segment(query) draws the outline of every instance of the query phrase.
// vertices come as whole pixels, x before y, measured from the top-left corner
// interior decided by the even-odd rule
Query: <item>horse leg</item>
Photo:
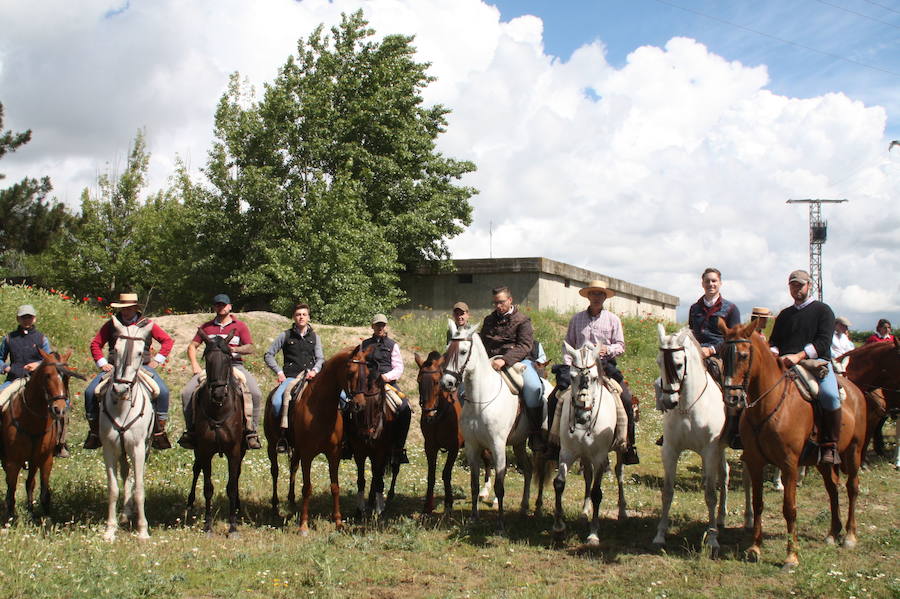
[[[364,517],[366,513],[366,507],[365,488],[366,484],[365,477],[365,456],[355,456],[355,458],[357,469],[357,513],[359,517]]]
[[[425,448],[427,464],[427,482],[425,503],[423,509],[423,513],[428,514],[432,513],[434,509],[434,488],[436,481],[436,473],[438,448],[432,443],[426,443]],[[448,463],[450,458],[448,453]]]
[[[482,459],[484,466],[484,482],[478,495],[478,499],[487,503],[489,503],[490,496],[494,483],[494,476],[493,461],[489,456],[489,452],[485,451]],[[496,505],[496,497],[491,503],[492,505]]]
[[[4,465],[6,473],[7,490],[6,503],[6,521],[12,521],[16,519],[15,504],[15,496],[19,472],[20,468],[14,465],[11,461],[7,461]]]
[[[590,526],[590,532],[587,538],[587,544],[593,546],[599,546],[599,521],[600,507],[603,495],[602,488],[603,477],[608,467],[608,457],[604,456],[603,460],[595,469],[595,474],[593,484],[591,491],[591,498],[593,510],[593,514]],[[616,467],[621,470],[621,462],[619,462]]]
[[[747,559],[752,562],[758,561],[761,555],[762,535],[762,516],[764,504],[763,489],[763,470],[764,464],[759,461],[750,462],[745,460],[745,478],[749,475],[752,495],[753,529],[753,543],[747,551]]]
[[[448,450],[447,455],[442,473],[442,477],[444,488],[444,513],[448,514],[452,513],[453,501],[452,478],[453,467],[457,458],[459,450],[454,444]],[[432,501],[433,503],[433,494]]]
[[[842,457],[842,462],[847,478],[846,487],[848,498],[848,512],[846,524],[846,531],[842,546],[851,549],[855,547],[857,543],[857,525],[855,513],[859,490],[859,479],[858,475],[860,466],[861,456],[861,451],[857,449],[855,440]]]
[[[471,519],[478,522],[479,516],[479,503],[481,496],[479,492],[480,484],[480,466],[482,457],[473,442],[466,445],[466,454],[469,465],[470,473],[470,488],[472,503]],[[488,468],[487,463],[484,468]]]
[[[108,491],[108,514],[106,531],[103,538],[108,541],[114,541],[116,534],[118,525],[116,515],[119,492],[118,479],[118,459],[113,443],[106,443],[103,448],[107,473]]]
[[[133,504],[136,509],[136,520],[139,539],[149,539],[148,523],[146,518],[145,509],[145,492],[144,481],[146,460],[145,445],[142,443],[136,445],[132,456],[133,464],[131,478],[133,486]]]
[[[34,504],[34,489],[35,487],[37,471],[30,462],[25,482],[26,490],[27,505],[29,512],[33,518],[35,517]]]
[[[661,489],[662,509],[660,521],[657,528],[657,534],[653,540],[653,544],[659,547],[665,546],[666,540],[666,535],[670,525],[669,514],[674,495],[674,483],[677,470],[677,462],[680,452],[675,450],[674,446],[666,441],[665,437],[661,453],[664,470],[664,476],[663,485]]]
[[[711,558],[717,557],[720,546],[718,542],[719,529],[717,519],[719,515],[717,511],[718,493],[721,483],[727,476],[727,471],[723,474],[722,465],[725,456],[718,452],[716,446],[708,446],[706,450],[702,455],[702,465],[704,494],[708,512],[708,526],[706,536],[706,545],[709,549]],[[724,520],[724,512],[721,516]]]
[[[202,470],[202,466],[195,453],[195,460],[193,466],[193,475],[191,487],[187,500],[187,509],[189,510],[193,509],[196,496],[196,487],[200,474]]]
[[[742,484],[744,492],[745,501],[744,508],[744,521],[743,526],[744,530],[748,531],[752,530],[754,525],[752,501],[752,484],[750,479],[746,462],[742,463]],[[777,476],[780,484],[780,470]]]
[[[301,498],[301,506],[299,518],[299,531],[302,537],[308,536],[309,532],[308,522],[309,514],[309,504],[312,493],[311,470],[312,459],[299,459],[299,452],[295,451],[292,458],[292,472],[295,472],[295,461],[299,460],[302,477]],[[332,459],[329,455],[329,474],[331,474],[332,466]],[[335,480],[332,476],[332,487]]]
[[[796,512],[797,469],[796,465],[786,463],[782,468],[782,480],[785,487],[783,502],[783,515],[785,519],[788,539],[787,548],[783,569],[788,571],[794,569],[799,563],[797,548],[798,542],[796,524]]]
[[[505,478],[507,471],[505,444],[503,440],[495,441],[492,453],[494,458],[495,472],[494,493],[498,502],[498,517],[497,528],[498,532],[504,531],[504,507],[505,485]]]
[[[898,417],[895,424],[895,456],[894,465],[895,469],[900,470],[900,417]]]
[[[593,467],[589,461],[585,460],[581,460],[582,473],[585,485],[582,506],[582,516],[589,522],[593,515],[593,509],[591,499],[591,491],[593,483],[593,475],[594,477]]]
[[[279,473],[278,456],[275,444],[269,442],[267,448],[268,457],[270,464],[270,473],[272,481],[272,494],[270,502],[272,509],[272,516],[273,520],[278,518],[278,507],[279,503],[278,494],[278,479]]]
[[[614,471],[617,484],[618,500],[618,520],[622,521],[628,519],[626,500],[624,490],[625,486],[624,471],[624,464],[622,460],[622,451],[617,454],[617,462]]]
[[[566,483],[567,473],[572,461],[571,455],[561,449],[558,464],[557,474],[553,481],[553,485],[555,493],[555,498],[554,521],[552,529],[553,534],[557,541],[561,541],[564,532],[566,527],[563,517],[563,510],[562,499]]]
[[[291,455],[289,470],[289,482],[288,503],[291,510],[296,512],[295,490],[297,469],[301,462],[299,451],[294,450]]]
[[[532,464],[527,452],[526,445],[523,443],[518,445],[512,446],[518,467],[522,469],[524,477],[524,482],[523,493],[520,508],[520,513],[527,516],[530,502],[530,497],[532,473]]]
[[[212,455],[204,456],[204,460],[202,467],[204,478],[204,496],[205,502],[204,525],[204,531],[209,534],[211,532],[212,518],[212,509],[213,483],[211,474],[212,466]]]
[[[229,475],[226,490],[229,500],[229,528],[227,534],[228,538],[237,538],[238,534],[237,521],[240,509],[239,492],[239,482],[241,471],[242,461],[242,457],[238,452],[238,455],[230,454],[227,456],[228,462]]]
[[[381,516],[385,509],[384,480],[384,476],[388,460],[388,453],[372,461],[372,482],[370,488],[370,493],[371,497],[370,502],[376,516]],[[392,479],[396,480],[396,474],[394,474]]]
[[[119,516],[119,524],[123,526],[128,524],[133,518],[135,513],[134,500],[134,484],[133,473],[130,467],[127,455],[123,452],[120,462],[120,471],[119,475],[123,482],[123,509]]]
[[[339,530],[343,528],[342,516],[340,510],[340,497],[339,472],[340,458],[338,453],[332,452],[328,457],[329,466],[330,486],[333,504],[332,509],[332,517],[336,528]],[[308,505],[312,490],[311,485],[311,480],[306,474],[303,482],[310,481],[309,491],[304,498],[304,513],[308,519]]]
[[[391,481],[386,500],[387,505],[391,504],[394,498],[395,492],[395,488],[400,468],[400,463],[390,463],[391,477]]]
[[[49,459],[45,460],[41,466],[41,493],[40,497],[43,515],[48,518],[50,514],[52,493],[50,486],[50,476],[53,461],[51,456]]]
[[[543,510],[543,500],[544,488],[546,480],[547,467],[547,460],[537,452],[532,455],[532,471],[537,478],[536,483],[536,489],[537,497],[535,501],[535,507],[534,512],[535,516],[541,515]]]

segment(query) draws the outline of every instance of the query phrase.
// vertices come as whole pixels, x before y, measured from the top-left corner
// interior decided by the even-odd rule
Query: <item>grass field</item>
[[[738,597],[900,597],[900,502],[895,488],[900,475],[875,456],[872,469],[862,474],[859,509],[860,543],[852,552],[823,544],[829,517],[821,481],[812,474],[799,492],[800,567],[789,575],[780,571],[785,545],[780,495],[766,483],[766,540],[762,563],[746,563],[742,556],[750,537],[741,529],[743,505],[739,454],[729,451],[733,477],[722,556],[712,561],[700,551],[705,517],[698,458],[685,454],[681,461],[667,552],[659,553],[650,547],[659,512],[662,467],[655,441],[661,430],[660,415],[653,408],[652,381],[657,375],[655,321],[625,319],[627,354],[620,364],[643,405],[637,439],[643,463],[626,469],[629,520],[615,521],[615,485],[606,479],[600,548],[583,546],[588,526],[578,517],[582,485],[571,476],[565,500],[569,533],[560,545],[552,542],[549,514],[516,514],[523,478],[513,471],[507,478],[507,533],[497,536],[493,511],[486,505],[481,523],[469,524],[468,473],[460,463],[453,474],[456,500],[453,513],[421,517],[426,471],[416,413],[409,441],[411,464],[400,472],[398,499],[378,522],[355,520],[355,470],[347,461],[341,466],[342,510],[352,517],[346,529],[338,532],[328,520],[327,471],[322,457],[314,465],[315,492],[311,535],[302,539],[285,504],[274,518],[268,505],[271,485],[265,451],[248,452],[240,487],[244,506],[240,538],[226,538],[225,462],[215,460],[217,524],[209,537],[185,507],[193,455],[181,448],[152,454],[147,473],[147,507],[151,539],[142,543],[125,530],[112,545],[101,540],[105,520],[106,486],[101,453],[79,449],[86,429],[81,406],[82,381],[74,382],[73,458],[56,462],[53,473],[54,504],[52,516],[35,523],[27,516],[20,482],[18,521],[0,533],[0,597],[616,597],[712,597],[730,599]],[[59,293],[0,286],[0,326],[10,331],[17,304],[32,303],[38,308],[38,325],[59,348],[75,348],[72,363],[84,372],[94,372],[86,346],[105,316],[96,307],[62,298]],[[405,316],[391,323],[394,337],[403,345],[407,371],[401,386],[413,391],[415,370],[411,352],[440,348],[444,337],[444,320]],[[162,371],[173,391],[173,438],[182,430],[176,396],[188,377],[183,344],[204,316],[165,316],[159,321],[177,336],[176,356]],[[261,362],[264,348],[288,320],[264,313],[247,316],[259,349],[250,364],[264,390],[271,389],[275,380]],[[551,358],[558,359],[567,317],[549,313],[532,313],[537,333]],[[328,355],[366,334],[367,330],[320,326]],[[282,458],[281,497],[286,497],[286,458]],[[552,487],[548,485],[545,506],[552,507]]]

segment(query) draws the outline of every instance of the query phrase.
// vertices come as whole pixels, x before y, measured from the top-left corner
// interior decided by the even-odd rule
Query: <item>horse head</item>
[[[723,362],[723,399],[730,407],[741,408],[747,405],[748,388],[751,379],[756,373],[753,368],[758,368],[759,360],[754,361],[753,334],[756,330],[759,319],[743,325],[739,324],[732,328],[728,328],[723,319],[718,319],[718,326],[725,339],[722,358]]]
[[[575,414],[575,420],[577,424],[588,424],[594,405],[594,401],[600,395],[596,392],[601,380],[600,348],[587,343],[577,350],[564,342],[565,353],[571,358],[572,398]]]
[[[657,356],[657,362],[661,375],[658,380],[657,393],[657,407],[663,412],[677,407],[683,387],[688,377],[689,362],[692,355],[696,355],[699,361],[697,345],[689,328],[686,327],[671,335],[667,334],[663,325],[658,322],[658,330],[659,352]]]
[[[116,330],[115,351],[115,360],[113,365],[112,380],[108,388],[109,395],[116,400],[123,401],[128,399],[132,388],[137,382],[138,374],[143,362],[143,355],[145,347],[145,338],[131,334],[131,326],[122,324],[117,318],[112,318],[111,322]]]
[[[440,383],[443,372],[443,357],[438,351],[431,351],[424,360],[417,353],[413,355],[419,368],[417,379],[419,393],[419,404],[422,411],[422,421],[429,424],[435,422],[440,414],[441,400],[446,405],[453,402],[453,394],[442,389]]]
[[[38,350],[43,360],[32,375],[39,383],[44,391],[43,395],[46,399],[48,411],[53,418],[59,421],[63,419],[67,410],[68,398],[68,377],[73,376],[84,380],[86,377],[68,368],[67,362],[73,351],[68,351],[63,358],[58,352],[47,353],[40,349]]]
[[[363,351],[360,345],[354,350],[347,371],[347,390],[358,433],[362,439],[370,444],[380,437],[384,422],[384,390],[379,375],[377,365],[371,360],[375,349],[374,345]]]
[[[475,345],[477,326],[467,325],[458,328],[452,320],[448,320],[451,339],[449,343],[443,360],[444,364],[444,373],[440,380],[441,389],[448,392],[457,391],[465,372],[474,368],[475,364],[471,359]]]
[[[210,400],[217,405],[223,405],[228,395],[232,373],[232,351],[230,342],[237,332],[233,330],[225,337],[217,335],[209,336],[203,331],[198,329],[198,333],[205,344],[204,355],[206,376]]]

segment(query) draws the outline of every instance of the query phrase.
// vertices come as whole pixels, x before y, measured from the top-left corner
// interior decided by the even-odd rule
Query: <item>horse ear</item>
[[[448,319],[448,331],[449,329],[451,339],[455,337],[458,333],[458,329],[455,323],[452,319]]]
[[[38,348],[39,353],[43,359],[43,360],[47,361],[51,361],[51,356],[42,349]]]
[[[742,337],[748,338],[758,329],[759,319],[754,319],[742,328],[741,333]]]
[[[577,350],[576,350],[570,345],[565,341],[564,342],[564,350],[566,354],[571,356],[573,357],[577,354]]]
[[[204,343],[209,344],[211,341],[210,337],[205,333],[202,329],[198,328],[198,334],[203,341]]]
[[[665,337],[666,337],[666,333],[664,325],[661,323],[657,323],[657,329],[660,346],[663,342]]]
[[[731,331],[724,320],[719,317],[715,317],[717,320],[717,326],[720,332],[727,336]]]
[[[423,358],[416,352],[414,352],[414,358],[417,365],[419,369],[421,369],[424,362]]]
[[[225,338],[225,343],[228,344],[235,336],[237,332],[237,331],[233,329]]]
[[[74,350],[70,348],[62,357],[61,360],[62,362],[67,363],[71,357]]]

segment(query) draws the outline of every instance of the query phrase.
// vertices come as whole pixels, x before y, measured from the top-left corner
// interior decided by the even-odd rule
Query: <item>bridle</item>
[[[231,374],[231,349],[221,341],[216,341],[211,344],[207,344],[204,354],[204,358],[207,366],[207,377],[208,399],[216,408],[221,408],[224,404],[229,395],[232,385],[233,378]],[[217,364],[219,372],[213,373],[209,372],[211,364],[208,356],[214,352],[222,353],[225,358],[222,365]]]
[[[450,396],[452,399],[441,401],[442,397],[439,393],[439,400],[434,407],[426,408],[426,404],[432,401],[435,391],[435,381],[431,378],[421,376],[424,375],[439,375],[444,372],[440,369],[420,369],[418,375],[419,399],[419,403],[423,419],[432,422],[440,420],[444,415],[451,404],[453,403],[452,394]]]
[[[348,363],[357,365],[356,373],[355,388],[351,390],[349,385],[352,372],[348,373],[348,386],[345,391],[351,400],[358,397],[363,397],[362,405],[352,400],[352,412],[357,413],[363,412],[365,416],[362,423],[366,430],[366,442],[373,442],[379,438],[384,427],[384,410],[382,401],[369,401],[373,398],[379,400],[383,397],[384,389],[382,384],[376,385],[374,391],[370,390],[369,362],[365,359],[352,358]],[[360,353],[360,347],[356,348],[354,355]]]
[[[754,353],[752,343],[750,339],[743,338],[724,340],[725,347],[722,358],[723,360],[723,390],[726,401],[730,401],[732,397],[736,395],[741,398],[736,403],[736,407],[742,407],[741,402],[747,407],[753,407],[747,404],[749,380],[749,373],[752,369]],[[737,365],[738,359],[738,351],[737,344],[746,342],[749,346],[749,361],[747,369],[748,376],[745,376],[743,381],[740,385],[726,384],[734,375]],[[764,396],[761,396],[752,404],[755,405]]]
[[[459,343],[466,341],[469,343],[469,350],[461,367],[457,370],[444,369],[444,374],[451,376],[454,380],[457,387],[462,381],[463,373],[465,372],[472,355],[473,340],[470,338],[464,339],[462,338],[450,339],[446,354],[448,360],[453,359],[457,359],[459,354]]]
[[[600,366],[600,362],[595,359],[592,363],[582,367],[572,364],[571,368],[578,372],[573,377],[571,404],[572,419],[570,417],[570,432],[574,433],[577,424],[588,424],[586,428],[586,435],[592,435],[600,410],[594,410],[594,398],[588,390],[592,382],[587,375],[595,368],[598,376],[597,381],[598,385],[603,376]],[[593,412],[593,419],[589,424],[587,419],[583,414]],[[591,400],[589,404],[581,399],[584,395],[588,395]],[[577,386],[574,384],[576,377],[578,382]],[[579,411],[583,416],[578,417]]]
[[[685,353],[685,366],[687,362],[686,350],[684,346],[669,348],[659,347],[659,351],[663,353],[664,376],[662,382],[661,391],[668,394],[673,395],[679,393],[681,388],[687,378],[687,368],[685,367],[683,374],[678,377],[674,360],[674,354],[679,351]],[[673,384],[677,384],[679,388],[675,388]]]

